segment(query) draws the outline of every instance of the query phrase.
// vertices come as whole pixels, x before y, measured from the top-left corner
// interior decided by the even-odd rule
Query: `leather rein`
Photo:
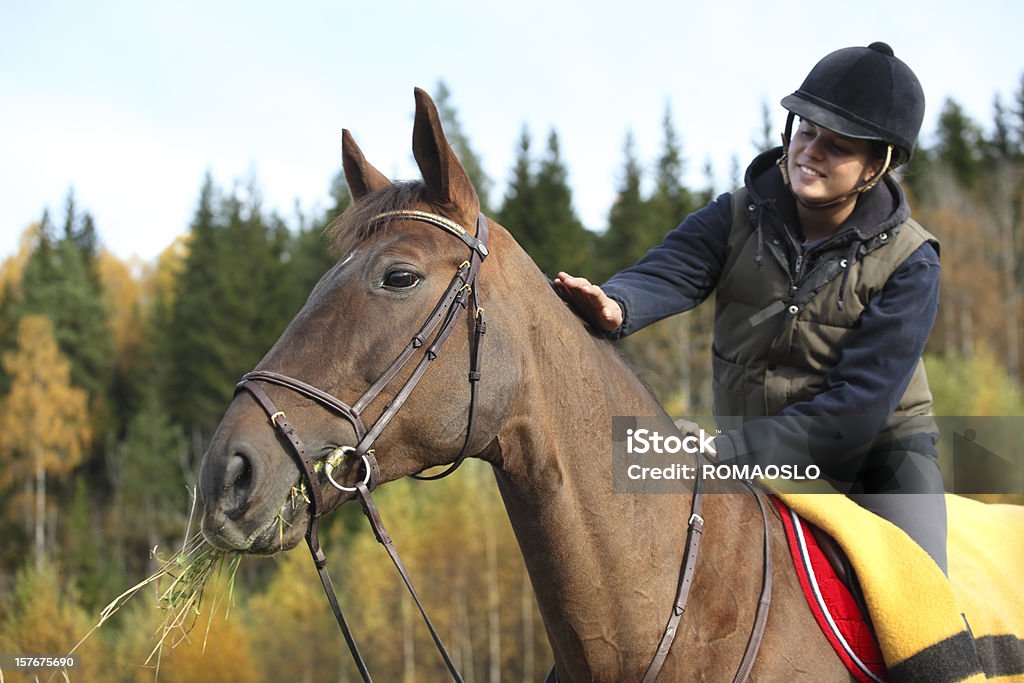
[[[463,679],[428,616],[370,494],[380,482],[380,470],[372,445],[399,411],[458,323],[458,310],[472,308],[474,328],[470,349],[470,398],[465,440],[459,454],[449,467],[437,475],[410,474],[421,480],[436,480],[454,473],[470,453],[477,402],[477,386],[481,377],[481,349],[486,327],[484,312],[478,301],[478,279],[481,266],[488,253],[488,220],[481,212],[478,216],[476,236],[445,216],[417,210],[398,210],[378,214],[370,222],[409,220],[427,223],[458,237],[469,249],[469,257],[459,267],[446,290],[426,320],[401,353],[352,406],[305,382],[272,371],[258,370],[247,373],[236,386],[235,393],[248,392],[268,415],[270,423],[289,445],[292,456],[301,471],[310,495],[310,519],[305,538],[328,600],[363,681],[370,683],[372,679],[339,603],[326,567],[327,559],[318,541],[318,524],[324,509],[319,473],[340,490],[356,494],[378,542],[384,546],[411,595],[454,682],[463,683]],[[261,385],[271,384],[283,387],[314,401],[348,421],[356,432],[357,445],[339,447],[325,459],[314,463],[294,427],[273,402]],[[650,683],[657,679],[674,639],[687,602],[694,575],[704,520],[701,515],[703,496],[699,477],[695,484],[677,596],[659,645],[642,683]],[[770,602],[771,570],[767,521],[763,504],[755,493],[765,524],[765,572],[763,589],[752,634],[735,680],[746,680],[759,646]],[[408,379],[371,427],[367,427],[362,416],[365,409],[431,339]],[[349,455],[363,468],[364,478],[351,486],[339,484],[332,473]]]

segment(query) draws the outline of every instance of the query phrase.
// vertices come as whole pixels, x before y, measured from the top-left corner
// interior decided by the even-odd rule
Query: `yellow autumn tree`
[[[90,431],[86,392],[70,383],[70,364],[60,353],[50,321],[44,316],[32,315],[23,317],[18,324],[16,350],[3,354],[3,367],[10,380],[10,391],[0,402],[0,488],[20,486],[29,493],[24,503],[32,505],[34,558],[37,569],[42,567],[46,558],[47,476],[60,478],[69,474],[80,462],[90,437]]]
[[[110,320],[116,363],[124,370],[124,365],[133,361],[143,343],[144,327],[143,316],[146,280],[151,277],[148,265],[141,263],[136,257],[125,262],[111,252],[104,250],[97,255],[97,263],[107,309],[110,313]]]

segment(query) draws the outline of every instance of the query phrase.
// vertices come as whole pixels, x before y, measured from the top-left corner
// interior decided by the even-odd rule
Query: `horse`
[[[474,457],[489,463],[527,568],[555,660],[557,681],[640,681],[661,650],[660,681],[731,681],[744,661],[753,680],[848,681],[852,679],[812,618],[791,563],[778,561],[771,582],[771,610],[762,610],[765,553],[784,559],[788,553],[780,516],[772,505],[763,523],[761,501],[739,487],[704,498],[701,514],[694,513],[696,483],[683,483],[679,493],[664,495],[622,494],[612,490],[611,423],[613,416],[668,416],[612,344],[582,323],[506,229],[481,215],[478,195],[445,136],[433,101],[417,88],[412,147],[423,181],[393,183],[368,162],[348,131],[343,131],[343,168],[354,202],[341,219],[335,235],[341,257],[314,287],[306,303],[237,392],[215,432],[200,469],[204,536],[214,546],[254,554],[273,554],[315,536],[315,518],[363,494],[368,488]],[[685,610],[675,608],[695,517],[702,523],[700,557],[691,569]],[[295,488],[324,482],[333,481],[308,504],[295,505]],[[766,615],[756,660],[745,661],[761,615]],[[415,369],[393,360],[427,353]],[[421,334],[427,328],[448,343],[442,350]],[[486,310],[486,335],[478,322]],[[363,413],[377,420],[368,429]]]

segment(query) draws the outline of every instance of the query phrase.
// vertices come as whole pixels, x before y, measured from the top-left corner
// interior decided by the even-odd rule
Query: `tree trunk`
[[[456,622],[461,636],[460,640],[461,672],[466,683],[475,683],[475,660],[471,626],[467,596],[467,582],[462,570],[458,568],[456,578],[456,595],[455,595],[457,614]]]
[[[489,683],[500,683],[501,671],[500,598],[498,580],[497,544],[496,533],[490,519],[485,528],[486,540],[486,549],[488,600],[489,652],[490,665],[489,670]]]
[[[403,683],[415,683],[416,678],[415,663],[415,654],[414,621],[412,612],[411,597],[404,595],[400,601],[403,639]]]
[[[37,570],[41,570],[45,563],[45,545],[46,535],[45,531],[46,521],[46,502],[45,497],[46,471],[41,462],[41,458],[37,458],[37,463],[35,477],[35,520],[34,544],[35,566]]]

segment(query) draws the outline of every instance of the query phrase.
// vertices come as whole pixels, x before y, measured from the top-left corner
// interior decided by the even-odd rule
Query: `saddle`
[[[851,563],[845,552],[829,534],[800,517],[774,495],[773,500],[780,514],[794,567],[809,608],[823,634],[854,679],[862,683],[879,683],[888,679],[886,666],[877,641],[861,587]]]
[[[870,625],[871,621],[864,595],[860,583],[849,559],[845,552],[830,535],[809,522],[805,522],[815,541],[837,578],[849,591],[866,623]]]
[[[884,659],[883,672],[859,680],[888,680],[894,683],[944,683],[993,680],[1024,682],[1024,593],[1020,591],[1019,568],[1024,566],[1024,506],[985,504],[947,493],[949,573],[947,577],[933,559],[900,529],[840,494],[796,494],[779,492],[777,503],[782,521],[812,541],[817,540],[803,520],[825,529],[847,552],[870,611],[873,634]],[[798,574],[809,552],[793,555]],[[823,572],[832,572],[822,550],[817,550]],[[857,608],[852,608],[859,622],[863,623]]]

